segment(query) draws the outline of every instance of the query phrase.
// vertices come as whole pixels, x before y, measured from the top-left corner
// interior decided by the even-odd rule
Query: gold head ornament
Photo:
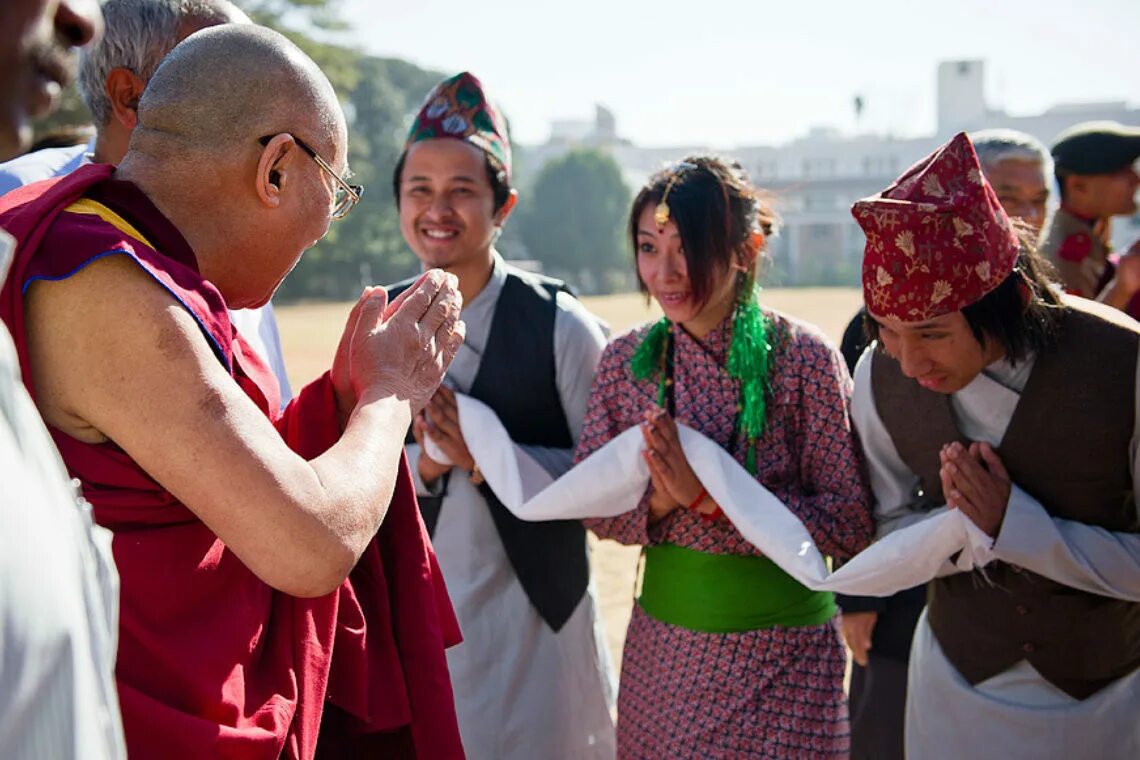
[[[670,216],[670,209],[668,205],[668,197],[678,179],[683,175],[686,170],[698,168],[695,164],[682,161],[674,165],[671,175],[662,194],[662,198],[656,206],[654,210],[654,220],[659,229],[665,227],[669,220]]]

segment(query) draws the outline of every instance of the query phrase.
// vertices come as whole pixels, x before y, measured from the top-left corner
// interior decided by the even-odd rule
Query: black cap
[[[1140,128],[1126,126],[1114,121],[1096,121],[1077,124],[1058,135],[1051,149],[1056,171],[1061,174],[1107,174],[1123,169],[1133,164],[1140,155]]]

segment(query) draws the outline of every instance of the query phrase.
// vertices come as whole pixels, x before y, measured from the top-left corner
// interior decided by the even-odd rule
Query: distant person
[[[437,386],[463,336],[455,277],[430,271],[395,304],[378,288],[364,294],[351,315],[330,369],[280,412],[276,381],[229,321],[227,307],[265,303],[296,262],[360,196],[347,182],[347,126],[335,91],[315,63],[280,34],[254,25],[232,24],[201,30],[175,48],[156,71],[137,105],[138,125],[119,167],[94,163],[51,182],[26,186],[0,199],[0,226],[19,240],[11,276],[0,295],[0,316],[12,330],[27,384],[97,522],[110,529],[121,582],[117,679],[127,745],[132,758],[313,758],[318,745],[332,757],[458,757],[461,752],[443,651],[459,634],[418,513],[403,451],[404,432]]]
[[[7,329],[0,326],[0,756],[8,760],[122,760],[126,755],[114,678],[118,584],[107,531],[93,524],[89,507],[74,489],[20,376],[19,361]],[[31,136],[30,119],[44,116],[55,104],[51,91],[66,86],[74,73],[76,48],[89,43],[103,29],[98,4],[92,0],[6,0],[0,4],[0,158],[7,158],[25,148]],[[14,239],[0,230],[0,286],[5,280],[14,252]]]
[[[908,662],[914,630],[926,602],[926,586],[919,586],[884,598],[835,595],[842,612],[842,632],[853,657],[849,695],[852,726],[852,759],[857,760],[902,760],[904,753],[904,726]],[[1029,134],[1007,129],[977,131],[972,137],[981,168],[1007,215],[1024,223],[1037,238],[1045,221],[1049,193],[1046,181],[1053,165],[1045,147]],[[868,342],[864,326],[866,310],[861,310],[846,328],[840,347],[851,374]]]
[[[1040,235],[1046,220],[1050,192],[1047,180],[1053,169],[1053,163],[1046,147],[1031,135],[1011,129],[986,129],[970,135],[983,173],[992,186],[1003,209],[1011,219],[1016,219],[1030,228],[1034,235]]]
[[[137,104],[147,82],[165,55],[180,41],[198,30],[222,23],[249,23],[248,16],[227,0],[107,0],[103,5],[105,32],[102,39],[82,53],[79,77],[80,92],[96,126],[95,134],[90,141],[34,151],[0,165],[0,195],[25,184],[66,174],[90,162],[118,164],[127,150],[132,130],[137,122]],[[291,398],[291,389],[285,368],[278,330],[271,303],[257,309],[234,310],[230,317],[243,336],[270,366],[279,383],[283,402]]]
[[[967,136],[961,133],[876,195],[856,202],[852,213],[867,235],[862,285],[877,342],[865,352],[856,369],[852,414],[869,469],[879,535],[958,509],[976,531],[970,542],[974,569],[963,573],[949,555],[928,588],[928,603],[915,632],[910,660],[906,715],[906,757],[934,760],[969,758],[1140,758],[1140,726],[1135,719],[1140,689],[1140,525],[1135,496],[1140,428],[1140,326],[1110,307],[1059,294],[1029,235],[1009,220],[984,176]]]
[[[1140,153],[1140,128],[1124,126],[1114,122],[1086,122],[1075,126],[1059,135],[1052,148],[1060,201],[1042,245],[1042,251],[1056,267],[1068,292],[1098,300],[1140,318],[1140,248],[1136,244],[1116,262],[1111,254],[1110,233],[1112,216],[1134,214],[1137,210],[1136,192],[1140,184],[1136,163]]]
[[[643,581],[625,639],[618,705],[618,757],[628,758],[848,757],[849,731],[843,683],[846,660],[831,592],[811,592],[758,552],[728,520],[693,471],[679,443],[677,423],[683,423],[721,445],[747,474],[762,483],[805,524],[820,552],[843,560],[866,547],[873,526],[859,456],[848,414],[850,380],[841,358],[816,329],[758,304],[755,278],[776,218],[739,167],[710,156],[694,156],[653,175],[634,199],[628,226],[640,288],[660,305],[665,317],[615,338],[605,349],[595,380],[576,458],[584,459],[630,428],[640,426],[651,480],[638,509],[616,517],[585,521],[599,537],[643,547]]]
[[[425,269],[438,267],[458,277],[467,336],[440,389],[416,420],[408,456],[416,465],[420,501],[465,640],[447,653],[465,751],[474,760],[613,758],[614,732],[610,711],[615,686],[591,588],[585,530],[578,521],[524,522],[508,511],[481,476],[459,426],[455,393],[464,393],[489,405],[513,439],[555,478],[569,469],[604,338],[595,320],[560,281],[526,272],[506,263],[494,245],[519,196],[511,185],[511,149],[505,121],[474,76],[465,72],[442,81],[427,96],[410,131],[392,178],[403,236]],[[436,460],[423,444],[426,437],[438,447]],[[392,287],[393,296],[410,281]]]

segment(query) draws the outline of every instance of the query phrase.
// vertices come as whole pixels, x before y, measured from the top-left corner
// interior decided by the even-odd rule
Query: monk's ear
[[[121,124],[128,132],[134,129],[138,120],[137,107],[146,83],[139,77],[128,69],[119,67],[111,70],[108,74],[105,83],[105,91],[111,107],[111,118]]]
[[[494,215],[494,224],[501,227],[512,212],[518,201],[518,191],[515,189],[511,189],[507,198],[503,205]]]
[[[273,136],[264,142],[264,147],[258,161],[255,178],[255,189],[261,203],[268,208],[276,208],[280,207],[293,164],[300,151],[292,136],[284,132]]]

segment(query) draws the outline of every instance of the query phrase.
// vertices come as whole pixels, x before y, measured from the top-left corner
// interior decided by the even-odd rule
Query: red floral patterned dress
[[[625,642],[618,703],[618,754],[622,758],[846,757],[850,734],[843,685],[845,654],[835,619],[824,625],[720,634],[697,632],[658,621],[635,606]],[[765,432],[757,443],[758,479],[805,523],[822,554],[843,559],[868,546],[873,531],[867,487],[849,416],[851,381],[842,359],[815,328],[766,309],[770,327],[770,392]],[[726,320],[701,341],[677,328],[674,352],[674,395],[678,419],[733,452],[743,466],[744,441],[732,441],[739,385],[725,370],[732,320]],[[656,403],[657,382],[633,380],[628,362],[647,331],[647,325],[616,338],[603,352],[576,457],[584,458],[633,425]],[[669,543],[708,553],[755,555],[759,552],[725,520],[711,525],[682,508],[649,527],[647,497],[636,510],[614,518],[585,521],[599,537],[636,545]]]

